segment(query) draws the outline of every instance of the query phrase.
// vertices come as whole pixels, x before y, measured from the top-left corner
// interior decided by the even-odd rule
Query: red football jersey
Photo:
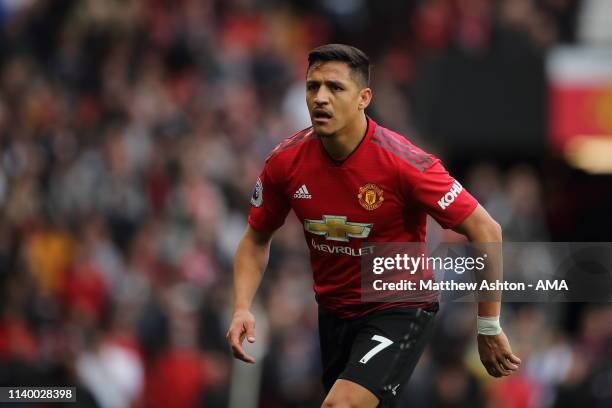
[[[308,244],[314,279],[315,296],[320,305],[342,317],[357,317],[373,311],[395,306],[390,303],[365,303],[361,301],[361,245],[365,242],[425,242],[426,216],[430,215],[446,229],[460,224],[479,204],[445,169],[438,158],[423,151],[396,133],[385,128],[368,118],[366,135],[356,149],[341,163],[332,159],[313,130],[309,128],[285,140],[272,151],[258,180],[253,194],[248,222],[254,229],[272,231],[282,225],[291,208],[304,226],[304,234]]]

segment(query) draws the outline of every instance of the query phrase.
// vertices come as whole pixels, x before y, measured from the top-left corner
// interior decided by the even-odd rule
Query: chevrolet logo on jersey
[[[373,226],[371,223],[363,223],[347,222],[347,217],[345,216],[323,215],[323,220],[304,220],[304,229],[309,232],[316,235],[323,236],[328,240],[345,242],[349,242],[349,238],[367,238]]]

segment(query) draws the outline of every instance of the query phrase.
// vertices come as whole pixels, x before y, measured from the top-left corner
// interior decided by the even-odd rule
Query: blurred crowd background
[[[362,48],[374,61],[372,84],[375,97],[369,115],[437,155],[503,226],[507,241],[610,241],[611,176],[588,174],[570,166],[548,144],[546,56],[553,47],[592,44],[612,48],[612,2],[605,0],[291,0],[0,0],[0,385],[76,385],[79,407],[228,407],[231,393],[247,388],[248,376],[232,382],[232,362],[224,338],[230,317],[232,256],[246,225],[249,197],[266,155],[283,138],[310,125],[303,96],[307,51],[325,42],[345,42]],[[498,381],[487,377],[475,351],[474,304],[442,309],[435,335],[404,394],[405,407],[612,407],[612,309],[609,304],[560,304],[505,304],[503,325],[524,365],[519,374]],[[275,238],[267,273],[257,301],[262,330],[261,381],[251,398],[257,407],[317,407],[322,400],[316,314],[311,275],[300,225],[291,216]],[[455,239],[431,221],[432,236]]]

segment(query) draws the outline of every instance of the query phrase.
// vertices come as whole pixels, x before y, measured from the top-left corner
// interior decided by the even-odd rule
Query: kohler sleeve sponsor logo
[[[439,207],[444,210],[454,202],[457,197],[463,189],[462,185],[457,181],[455,181],[451,188],[438,202]]]

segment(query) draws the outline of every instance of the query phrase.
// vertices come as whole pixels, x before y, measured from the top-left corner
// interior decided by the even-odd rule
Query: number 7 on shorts
[[[366,353],[359,361],[360,363],[365,364],[373,357],[378,353],[392,344],[393,344],[393,341],[385,337],[378,335],[374,335],[371,339],[380,343]]]

